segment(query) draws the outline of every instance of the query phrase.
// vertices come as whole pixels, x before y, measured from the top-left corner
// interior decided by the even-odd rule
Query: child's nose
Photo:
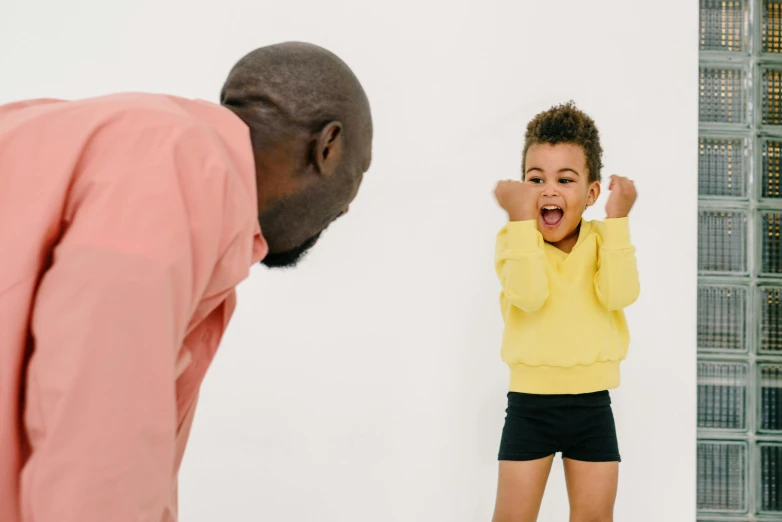
[[[546,183],[543,188],[543,193],[541,194],[545,197],[553,197],[559,195],[558,189],[558,185],[555,183]]]

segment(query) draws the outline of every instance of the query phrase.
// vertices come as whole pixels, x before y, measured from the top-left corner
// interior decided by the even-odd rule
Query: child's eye
[[[572,179],[562,178],[564,179],[560,179],[560,183],[564,184],[568,184],[573,182],[573,180]]]
[[[539,178],[531,178],[528,180],[532,183],[542,183],[542,180]]]

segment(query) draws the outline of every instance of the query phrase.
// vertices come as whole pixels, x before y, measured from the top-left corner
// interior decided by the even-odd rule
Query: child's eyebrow
[[[565,168],[559,169],[558,173],[560,174],[568,172],[572,173],[578,176],[582,175],[577,171],[571,168],[567,167]],[[539,167],[531,167],[529,168],[528,168],[525,174],[528,174],[534,171],[541,172],[543,172],[543,169]]]

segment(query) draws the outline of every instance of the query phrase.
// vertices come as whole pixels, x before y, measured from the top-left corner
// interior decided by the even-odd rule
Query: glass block
[[[705,428],[741,430],[746,429],[746,397],[748,381],[748,367],[745,363],[723,362],[698,362],[698,428]]]
[[[717,51],[742,52],[746,50],[745,20],[746,12],[746,6],[744,0],[700,0],[700,50]]]
[[[782,306],[780,303],[780,298],[782,294],[782,287],[772,286],[761,286],[758,288],[759,302],[760,327],[758,343],[758,348],[761,353],[782,354]]]
[[[742,124],[747,123],[747,75],[746,70],[740,67],[712,66],[700,66],[699,93],[699,121],[704,122]]]
[[[764,211],[760,213],[760,236],[759,241],[761,245],[761,273],[771,275],[782,274],[782,253],[780,250],[782,243],[780,236],[782,225],[782,212]]]
[[[782,69],[774,68],[761,68],[761,75],[762,116],[762,123],[765,125],[782,125]]]
[[[713,350],[744,351],[746,347],[745,337],[746,329],[746,311],[748,299],[748,288],[732,285],[699,285],[698,292],[697,333],[698,349],[708,351]]]
[[[699,511],[715,511],[728,513],[745,512],[747,508],[746,492],[748,459],[747,458],[747,443],[737,442],[699,441],[697,445],[697,507]]]
[[[782,52],[782,6],[779,2],[764,0],[763,7],[761,28],[762,48],[763,52],[776,53]]]
[[[701,272],[746,272],[747,268],[747,212],[740,210],[700,210],[698,224],[698,267]]]
[[[778,444],[767,444],[759,443],[760,455],[760,501],[759,511],[764,514],[782,514],[782,445]]]
[[[780,198],[780,181],[782,173],[782,141],[770,140],[764,140],[762,147],[762,175],[761,186],[763,198]]]
[[[744,197],[746,193],[746,159],[748,155],[746,140],[739,138],[725,138],[701,137],[699,141],[699,166],[698,170],[699,190],[699,196],[715,196]]]
[[[759,427],[763,432],[776,431],[782,432],[782,366],[778,364],[761,364],[759,368],[760,376],[760,416]],[[779,472],[782,473],[782,467]]]
[[[755,522],[756,519],[752,518],[743,518],[729,517],[730,522]],[[699,518],[697,522],[725,522],[725,519],[711,518]]]

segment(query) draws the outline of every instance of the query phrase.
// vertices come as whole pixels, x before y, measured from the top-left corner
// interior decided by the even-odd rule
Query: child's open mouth
[[[548,228],[555,228],[559,225],[562,220],[564,214],[561,208],[557,206],[553,205],[546,205],[541,210],[541,214],[543,221],[544,225]]]

